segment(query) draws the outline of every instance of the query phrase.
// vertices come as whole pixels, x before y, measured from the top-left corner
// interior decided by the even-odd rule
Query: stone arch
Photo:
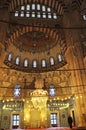
[[[43,5],[43,4],[50,7],[55,10],[56,10],[58,14],[61,14],[59,15],[63,14],[64,10],[63,9],[63,4],[64,6],[63,2],[61,2],[54,0],[32,0],[34,1],[30,0],[12,0],[10,4],[10,12],[14,11],[16,7],[26,4],[33,3],[38,3]]]

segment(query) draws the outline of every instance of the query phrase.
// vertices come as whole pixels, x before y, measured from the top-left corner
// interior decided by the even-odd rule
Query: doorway
[[[30,114],[31,114],[30,119],[31,126],[29,127],[34,128],[39,128],[40,126],[40,111],[36,110],[32,110]]]

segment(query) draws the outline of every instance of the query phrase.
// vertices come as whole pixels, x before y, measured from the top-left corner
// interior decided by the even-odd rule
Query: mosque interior
[[[86,127],[86,0],[0,0],[0,128],[6,129],[17,128],[37,128],[60,127],[65,127],[69,125],[67,121],[68,115],[71,115],[73,119],[73,126]]]

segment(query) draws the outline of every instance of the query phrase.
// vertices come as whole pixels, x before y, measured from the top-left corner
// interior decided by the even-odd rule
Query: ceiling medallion
[[[53,38],[42,32],[34,31],[36,32],[32,31],[31,32],[25,33],[24,34],[19,36],[19,37],[14,40],[13,44],[21,51],[27,51],[28,53],[28,51],[33,53],[33,52],[37,53],[35,52],[42,52],[46,51],[50,49],[56,45],[56,42]]]

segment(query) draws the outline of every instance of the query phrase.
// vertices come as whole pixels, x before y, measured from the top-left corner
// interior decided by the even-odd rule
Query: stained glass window
[[[20,96],[20,84],[16,84],[18,85],[15,85],[14,90],[14,96],[15,98],[19,98]]]
[[[55,86],[54,85],[50,85],[49,92],[50,96],[53,97],[55,96]]]

